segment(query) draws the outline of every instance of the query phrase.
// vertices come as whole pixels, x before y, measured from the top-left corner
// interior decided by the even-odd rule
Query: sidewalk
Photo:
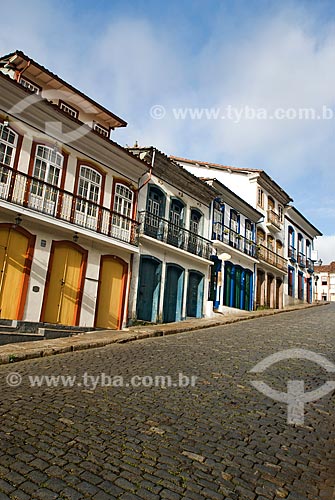
[[[243,311],[232,314],[215,314],[214,318],[191,319],[180,322],[162,324],[139,326],[134,326],[122,331],[108,330],[92,331],[70,337],[10,344],[0,346],[0,364],[6,364],[24,360],[75,351],[103,347],[115,343],[123,343],[153,337],[161,336],[219,326],[256,318],[289,312],[312,307],[316,307],[329,304],[325,302],[308,305],[296,306],[292,306],[282,310],[265,310],[248,312]]]

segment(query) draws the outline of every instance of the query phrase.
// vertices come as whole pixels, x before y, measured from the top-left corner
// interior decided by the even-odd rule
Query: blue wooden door
[[[186,306],[187,312],[187,316],[194,317],[198,317],[196,318],[202,317],[203,292],[203,275],[198,272],[191,271],[189,274],[189,278],[187,296],[187,302]]]
[[[247,270],[245,272],[245,282],[244,303],[244,309],[247,310],[251,310],[252,308],[252,275],[251,271]]]
[[[232,282],[233,272],[232,274],[233,267],[231,263],[227,262],[225,262],[224,273],[224,291],[223,304],[227,306],[232,306],[231,294]]]
[[[176,265],[167,265],[166,274],[166,278],[164,296],[163,316],[163,320],[165,323],[169,322],[180,321],[181,320],[182,308],[183,286],[183,277],[184,273],[182,268]]]
[[[150,257],[142,257],[140,265],[140,273],[137,303],[137,318],[145,321],[156,322],[157,320],[161,274],[161,262]]]

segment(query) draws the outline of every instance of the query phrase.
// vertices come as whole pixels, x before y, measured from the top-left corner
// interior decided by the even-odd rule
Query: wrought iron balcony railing
[[[313,273],[314,271],[314,261],[313,261],[309,258],[307,258],[306,261],[306,266],[309,273]]]
[[[285,258],[281,255],[276,253],[271,249],[268,248],[262,244],[258,244],[257,247],[257,253],[258,259],[270,264],[274,266],[283,271],[287,271],[287,262]]]
[[[16,205],[28,208],[38,212],[72,224],[130,244],[137,245],[137,232],[138,222],[125,216],[70,192],[63,190],[48,183],[26,174],[12,169],[0,163],[0,198]]]
[[[219,223],[214,223],[212,235],[212,240],[220,241],[250,256],[256,258],[256,244],[254,241],[243,236],[232,229]]]
[[[212,246],[210,241],[193,232],[149,212],[142,211],[140,214],[140,235],[141,233],[185,251],[204,258],[209,259],[212,252]]]
[[[291,261],[296,262],[296,250],[293,246],[289,246],[288,249],[288,256]]]
[[[306,259],[305,255],[301,252],[299,252],[298,255],[298,262],[299,266],[304,268],[305,266],[306,268]]]
[[[276,227],[279,231],[282,227],[282,222],[278,213],[271,209],[268,209],[267,212],[267,223],[269,223]]]

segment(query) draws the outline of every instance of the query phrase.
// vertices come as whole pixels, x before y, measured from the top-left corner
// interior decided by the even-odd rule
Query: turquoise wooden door
[[[225,262],[224,277],[224,294],[223,301],[224,305],[229,306],[231,306],[231,296],[232,276],[232,266],[229,262]]]
[[[203,280],[204,276],[200,273],[192,270],[189,274],[189,278],[187,296],[187,302],[186,306],[187,312],[187,316],[194,317],[202,317],[203,292]]]
[[[251,302],[252,294],[252,275],[251,271],[246,270],[245,273],[245,278],[244,305],[244,309],[247,310],[251,310],[252,308],[252,300]]]
[[[183,285],[184,269],[176,265],[167,265],[165,286],[164,295],[163,316],[163,320],[165,323],[170,322],[181,321],[182,309]]]
[[[158,260],[151,257],[141,257],[140,268],[140,273],[137,302],[137,318],[146,321],[157,322],[160,290],[161,272],[161,262]]]
[[[235,287],[234,300],[234,304],[233,306],[237,308],[241,308],[241,301],[242,281],[242,270],[239,266],[235,266]]]

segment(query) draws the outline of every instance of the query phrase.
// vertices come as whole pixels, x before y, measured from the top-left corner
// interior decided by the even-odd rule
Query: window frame
[[[12,152],[10,154],[10,164],[7,164],[3,161],[0,162],[3,166],[10,168],[14,168],[14,164],[15,160],[16,152],[18,145],[19,136],[11,127],[7,126],[6,126],[2,123],[0,123],[0,144],[4,144],[5,146],[5,150],[6,151],[8,147],[12,148]],[[10,133],[14,134],[14,142],[12,143],[2,137],[2,134],[5,129],[8,129]],[[8,156],[8,153],[5,152],[3,157]]]
[[[264,209],[264,192],[262,188],[260,187],[258,187],[257,194],[257,206],[258,206],[263,209]]]
[[[75,119],[78,119],[79,113],[79,112],[77,109],[70,105],[66,102],[60,99],[58,105],[60,110],[64,113],[70,116]]]
[[[19,84],[23,87],[34,93],[38,95],[41,93],[42,89],[42,87],[38,85],[29,79],[24,76],[21,76],[19,80]]]

